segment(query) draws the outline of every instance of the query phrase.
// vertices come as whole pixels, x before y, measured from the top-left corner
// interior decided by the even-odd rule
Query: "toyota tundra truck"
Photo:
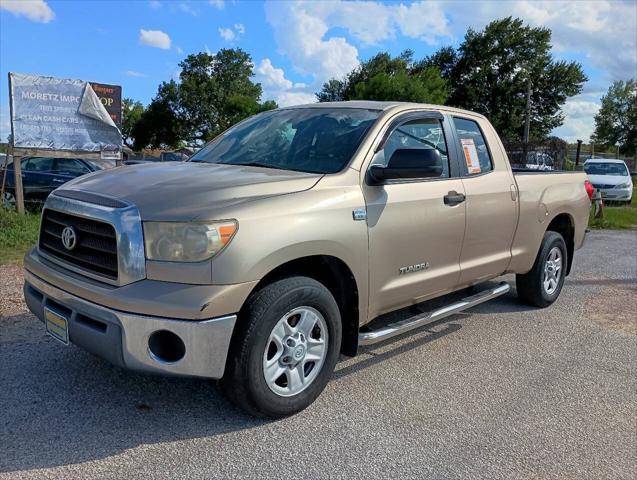
[[[341,353],[352,357],[360,347],[387,340],[509,292],[509,283],[493,280],[505,274],[515,274],[517,295],[522,301],[539,308],[551,305],[558,297],[572,265],[574,252],[584,243],[592,191],[584,173],[513,171],[497,132],[483,115],[448,107],[407,103],[363,101],[306,105],[264,112],[237,124],[207,144],[188,161],[131,166],[85,175],[55,190],[44,206],[38,243],[24,258],[24,295],[29,309],[42,321],[46,332],[66,345],[72,343],[121,367],[152,373],[218,379],[221,390],[251,414],[276,418],[296,413],[311,404],[325,387]]]

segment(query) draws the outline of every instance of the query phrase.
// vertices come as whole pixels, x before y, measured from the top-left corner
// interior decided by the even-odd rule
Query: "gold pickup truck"
[[[64,185],[49,197],[43,210],[39,242],[25,257],[25,299],[32,312],[45,323],[46,332],[66,344],[71,342],[118,365],[148,372],[220,379],[221,389],[243,408],[256,415],[278,417],[296,413],[311,404],[325,387],[341,353],[354,356],[360,346],[383,341],[509,292],[509,284],[488,281],[507,273],[516,273],[517,294],[523,302],[545,308],[557,299],[571,268],[574,253],[583,243],[589,213],[591,188],[584,173],[513,171],[497,133],[483,115],[447,107],[393,102],[346,102],[308,105],[274,110],[249,118],[207,144],[187,162],[138,165],[85,175]],[[409,306],[466,289],[468,295],[415,315]],[[389,325],[381,320],[393,311]]]

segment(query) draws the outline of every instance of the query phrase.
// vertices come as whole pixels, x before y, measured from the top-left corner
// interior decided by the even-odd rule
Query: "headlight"
[[[236,221],[225,221],[221,222],[199,223],[163,222],[143,222],[146,259],[179,262],[196,262],[208,259],[220,252],[231,240],[235,233],[238,226]]]
[[[631,186],[630,182],[626,182],[615,186],[614,188],[619,189],[623,189],[630,188]]]

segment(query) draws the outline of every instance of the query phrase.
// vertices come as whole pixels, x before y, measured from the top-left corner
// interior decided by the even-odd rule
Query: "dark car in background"
[[[132,165],[149,163],[156,162],[179,162],[186,161],[189,157],[189,155],[183,152],[177,151],[169,151],[165,152],[161,152],[158,157],[152,156],[148,156],[137,159],[133,158],[123,161],[124,165]]]
[[[79,176],[96,171],[112,168],[112,164],[77,158],[29,157],[22,157],[21,164],[22,180],[25,206],[30,209],[37,209],[46,199],[51,192],[65,183]],[[2,204],[8,208],[15,208],[16,199],[15,194],[15,186],[14,165],[11,161],[7,166],[5,186],[2,198]]]

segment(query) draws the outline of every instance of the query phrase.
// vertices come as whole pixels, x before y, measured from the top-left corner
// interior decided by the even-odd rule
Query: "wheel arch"
[[[567,213],[560,213],[553,218],[547,227],[546,231],[552,231],[560,234],[563,238],[565,242],[567,250],[567,263],[566,276],[570,273],[573,260],[574,252],[575,223],[573,217]]]
[[[286,261],[269,271],[257,284],[253,289],[248,298],[266,285],[280,279],[292,276],[305,276],[318,281],[324,285],[334,297],[338,305],[341,316],[343,330],[341,353],[350,356],[355,356],[358,348],[358,335],[360,315],[359,306],[359,290],[357,282],[351,268],[340,258],[330,255],[317,254],[301,257]]]

